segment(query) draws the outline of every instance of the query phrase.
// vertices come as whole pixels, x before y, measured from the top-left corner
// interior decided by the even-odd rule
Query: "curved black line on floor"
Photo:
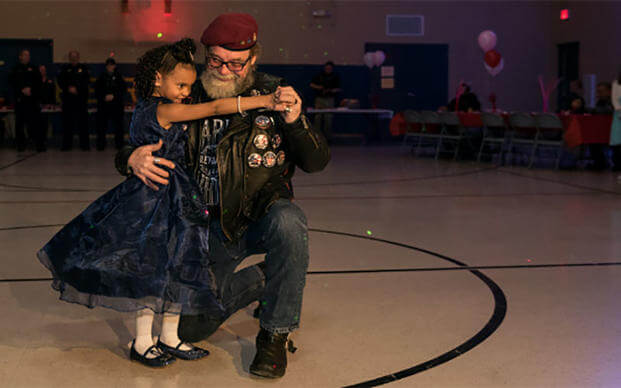
[[[504,170],[506,169],[499,169],[500,172],[507,174],[529,179],[548,182],[585,190],[607,194],[617,195],[621,195],[621,192],[610,190],[602,189],[594,187],[567,182],[550,178],[531,176],[519,173],[519,172]]]
[[[418,177],[412,178],[376,180],[352,182],[332,183],[308,184],[294,184],[294,187],[336,186],[348,185],[380,184],[405,182],[436,179],[471,175],[497,169],[497,165],[492,167],[472,170],[457,173],[443,174]],[[18,185],[0,183],[0,187],[28,190],[35,192],[104,192],[110,189],[68,189]]]
[[[385,196],[343,196],[307,197],[296,197],[296,200],[368,200],[401,199],[423,199],[446,198],[501,198],[506,197],[510,198],[515,197],[544,196],[566,196],[589,195],[604,195],[604,193],[585,191],[587,192],[563,193],[514,193],[492,194],[451,194],[407,195]]]
[[[573,263],[551,264],[508,265],[502,265],[454,267],[439,267],[417,268],[376,269],[346,270],[308,271],[306,275],[338,275],[361,274],[393,273],[416,272],[466,271],[481,270],[527,269],[564,268],[593,267],[600,267],[621,266],[621,262],[594,262],[590,263]],[[51,278],[11,278],[7,279],[0,279],[0,283],[23,282],[28,282],[49,281],[54,280]]]
[[[66,224],[52,224],[48,225],[40,225],[20,226],[16,226],[0,228],[0,231],[8,231],[14,230],[33,229],[43,228],[56,227],[61,227],[65,225]]]
[[[502,198],[525,197],[579,196],[602,195],[608,194],[590,191],[574,192],[570,193],[566,192],[550,193],[512,193],[490,194],[433,194],[384,196],[336,196],[314,197],[296,197],[296,200],[319,200],[373,200],[416,199],[471,198]],[[13,200],[15,201],[8,200],[4,201],[0,200],[0,205],[7,204],[70,204],[91,203],[96,199],[90,200],[35,200],[25,201]]]
[[[494,310],[492,315],[484,327],[472,337],[468,340],[455,348],[435,358],[406,369],[384,376],[347,386],[346,388],[357,387],[371,387],[385,384],[399,380],[427,370],[447,362],[461,355],[479,345],[495,332],[499,328],[503,321],[507,310],[507,303],[506,298],[502,290],[495,282],[485,275],[477,270],[470,270],[471,273],[485,283],[492,293],[494,300]],[[309,231],[365,239],[384,243],[410,249],[431,255],[442,259],[462,267],[467,267],[467,264],[446,256],[428,250],[405,244],[383,239],[348,233],[309,228]]]
[[[34,153],[25,156],[7,165],[1,166],[0,167],[0,171],[8,168],[15,165],[27,160],[37,155],[38,155],[38,153]]]
[[[294,187],[336,186],[345,185],[381,184],[406,182],[415,181],[436,179],[471,175],[497,169],[497,165],[493,167],[471,170],[458,173],[444,174],[418,177],[412,178],[376,180],[352,182],[332,183],[308,184],[294,184]],[[32,186],[16,185],[0,183],[0,187],[20,189],[36,192],[104,192],[110,189],[68,189],[44,187]]]
[[[493,166],[479,169],[465,171],[457,173],[453,173],[407,178],[396,179],[374,180],[364,181],[342,182],[325,183],[307,184],[294,184],[294,188],[303,187],[309,187],[332,186],[354,185],[377,184],[395,183],[416,181],[423,180],[429,180],[433,179],[454,177],[471,175],[498,169],[498,166]]]
[[[13,184],[0,183],[0,187],[12,188],[19,189],[27,190],[29,192],[104,192],[110,189],[106,189],[65,189],[42,187],[34,186],[12,185]]]

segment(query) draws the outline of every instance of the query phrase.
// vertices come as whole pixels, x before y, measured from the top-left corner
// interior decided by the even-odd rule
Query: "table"
[[[364,144],[371,139],[377,141],[381,140],[379,120],[386,119],[390,120],[394,116],[394,111],[386,109],[361,109],[339,108],[318,109],[312,108],[308,108],[305,114],[326,114],[349,115],[364,115],[371,123],[371,130],[364,133],[358,132],[353,133],[333,132],[332,137],[359,137]]]
[[[565,129],[564,139],[568,147],[572,148],[584,144],[609,144],[610,140],[610,131],[612,123],[612,115],[605,115],[601,114],[597,115],[583,114],[585,115],[569,115],[568,119],[568,123]]]

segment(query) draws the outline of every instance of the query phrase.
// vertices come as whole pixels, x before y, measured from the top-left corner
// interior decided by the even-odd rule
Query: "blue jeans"
[[[216,219],[210,222],[210,259],[217,286],[225,312],[219,316],[208,314],[197,316],[182,315],[179,328],[180,339],[193,341],[208,337],[232,314],[259,299],[261,306],[259,319],[261,327],[273,333],[287,333],[299,327],[303,292],[309,259],[307,222],[303,211],[289,200],[281,199],[275,202],[261,219],[250,224],[246,232],[239,240],[232,242],[228,241],[222,232],[220,221]],[[247,257],[255,254],[266,254],[263,271],[257,264],[235,272],[235,268]]]

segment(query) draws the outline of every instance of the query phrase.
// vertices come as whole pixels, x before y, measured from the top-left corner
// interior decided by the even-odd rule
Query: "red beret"
[[[229,50],[246,50],[251,48],[255,45],[257,40],[258,26],[256,21],[250,14],[236,13],[229,13],[218,16],[204,31],[201,38],[201,43],[206,46],[221,46]]]

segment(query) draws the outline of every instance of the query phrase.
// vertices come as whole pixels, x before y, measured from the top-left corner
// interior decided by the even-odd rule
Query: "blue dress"
[[[152,98],[139,102],[133,115],[130,130],[130,142],[136,146],[156,143],[161,137],[164,146],[154,155],[174,161],[177,168],[170,170],[169,185],[159,185],[159,191],[152,190],[136,177],[132,176],[100,197],[56,234],[38,253],[38,258],[51,272],[54,279],[51,287],[60,292],[60,300],[82,304],[89,307],[102,306],[121,311],[133,311],[149,308],[156,312],[193,313],[222,310],[208,259],[208,213],[195,182],[184,169],[185,144],[187,136],[182,125],[175,122],[167,131],[158,124],[156,113],[158,104],[170,102],[163,98]]]

